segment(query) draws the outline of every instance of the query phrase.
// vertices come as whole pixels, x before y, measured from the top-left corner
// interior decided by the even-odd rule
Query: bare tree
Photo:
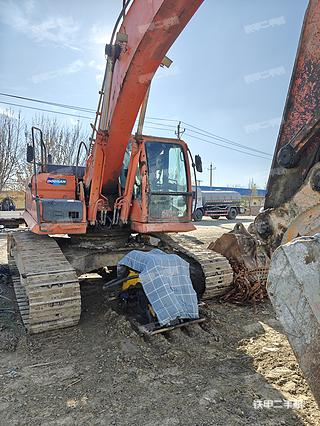
[[[251,195],[254,196],[257,194],[257,186],[252,177],[249,181],[248,186],[251,191]]]
[[[5,187],[14,188],[17,182],[17,173],[19,160],[22,152],[21,147],[21,140],[20,140],[22,124],[20,114],[16,115],[11,111],[9,110],[5,113],[0,114],[0,191],[2,191]]]
[[[62,124],[55,118],[53,118],[44,115],[32,117],[32,125],[41,129],[43,133],[44,144],[46,145],[47,153],[51,155],[53,164],[70,165],[75,165],[76,163],[78,148],[81,140],[87,142],[90,128],[88,128],[87,134],[82,128],[81,123],[77,122],[74,126]],[[27,164],[25,156],[27,143],[31,143],[31,126],[25,126],[25,137],[22,143],[24,153],[23,157],[19,158],[16,175],[17,182],[20,189],[24,188],[33,173],[33,166]],[[36,145],[36,159],[40,161],[40,142],[37,136]],[[85,153],[82,149],[79,161],[79,165],[83,164],[85,157]]]
[[[23,123],[20,113],[16,115],[10,110],[5,114],[0,114],[0,192],[3,188],[12,189],[24,189],[30,178],[33,172],[32,166],[26,163],[26,144],[31,142],[31,127]],[[42,129],[44,139],[47,149],[47,153],[50,153],[54,164],[75,165],[80,141],[88,141],[89,129],[86,133],[82,128],[81,124],[78,122],[73,126],[68,126],[59,122],[56,118],[51,118],[43,115],[32,118],[32,125]],[[79,165],[83,164],[85,156],[84,150],[81,150]],[[36,156],[39,162],[39,140],[36,144],[38,149]],[[25,132],[22,131],[24,125]]]
[[[61,125],[56,118],[52,119],[43,115],[34,117],[32,121],[33,125],[41,129],[43,133],[43,137],[47,148],[47,152],[50,153],[55,164],[74,165],[76,164],[76,159],[79,145],[81,140],[88,141],[88,134],[82,129],[82,125],[78,121],[76,125],[72,126]]]

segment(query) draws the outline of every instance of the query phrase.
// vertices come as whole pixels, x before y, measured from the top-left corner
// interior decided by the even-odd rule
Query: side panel
[[[52,223],[57,222],[59,223],[64,222],[81,222],[83,218],[83,206],[81,201],[77,200],[50,199],[49,199],[41,199],[41,205],[42,219],[44,222],[48,222]]]
[[[40,198],[65,199],[75,199],[76,185],[75,176],[57,175],[53,175],[49,173],[38,173],[36,179],[37,177],[37,184],[38,194]],[[35,196],[35,176],[32,176],[32,192]]]
[[[33,233],[42,234],[72,234],[85,233],[87,228],[86,217],[86,208],[84,199],[84,195],[80,193],[80,199],[76,201],[76,185],[75,176],[57,175],[53,175],[49,173],[40,173],[32,177],[31,186],[26,189],[25,203],[26,209],[23,216],[29,228]],[[36,185],[37,187],[38,201],[36,199]]]

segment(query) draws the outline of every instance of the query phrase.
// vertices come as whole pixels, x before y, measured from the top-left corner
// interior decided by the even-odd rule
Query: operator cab
[[[162,221],[171,220],[183,221],[188,215],[188,203],[190,196],[188,189],[188,185],[186,163],[183,150],[181,145],[173,142],[163,142],[149,141],[144,144],[147,158],[149,181],[149,218],[153,221]]]
[[[135,173],[134,187],[132,194],[132,206],[130,214],[131,227],[134,231],[143,233],[151,231],[174,232],[185,231],[194,229],[190,221],[192,210],[192,196],[191,177],[189,171],[188,149],[186,143],[179,139],[163,138],[151,136],[142,136],[137,144],[134,137],[129,142],[123,165],[120,181],[125,192],[131,184],[128,180],[128,173]],[[133,164],[133,158],[138,150],[139,159],[136,168],[131,171]]]

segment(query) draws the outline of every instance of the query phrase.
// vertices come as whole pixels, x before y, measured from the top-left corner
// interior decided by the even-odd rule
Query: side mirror
[[[202,160],[200,156],[201,155],[195,155],[195,162],[196,170],[201,173],[203,172],[202,164]]]
[[[32,163],[34,160],[34,150],[33,146],[28,144],[27,147],[27,161],[28,163]]]

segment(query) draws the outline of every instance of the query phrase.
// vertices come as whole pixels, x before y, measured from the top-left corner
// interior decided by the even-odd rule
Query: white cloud
[[[95,69],[99,71],[104,71],[106,66],[105,62],[103,63],[98,63],[94,60],[91,60],[88,64],[88,66]]]
[[[32,76],[32,81],[35,83],[40,83],[40,82],[65,76],[65,75],[74,74],[78,72],[85,66],[84,62],[80,60],[76,60],[70,64],[65,67],[59,69],[46,72],[37,74]]]
[[[181,72],[178,66],[174,64],[172,64],[169,68],[165,67],[159,67],[155,75],[154,79],[160,79],[166,77],[176,76],[180,74]]]
[[[31,25],[29,32],[31,29],[31,34],[34,39],[39,42],[48,41],[68,47],[76,50],[80,50],[79,48],[73,45],[75,35],[79,29],[78,25],[76,25],[71,17],[57,17],[55,18],[51,18],[41,22],[38,24]]]
[[[76,50],[80,50],[76,45],[76,37],[80,27],[74,21],[72,17],[51,17],[38,22],[34,17],[35,7],[35,2],[32,0],[28,0],[21,6],[12,1],[0,0],[0,21],[17,31],[26,35],[37,42],[50,42],[60,46],[67,47]]]
[[[96,74],[96,75],[95,77],[98,83],[102,83],[104,75],[103,73],[99,73],[101,74]]]
[[[98,83],[102,83],[102,82],[104,75],[104,71],[106,66],[105,62],[103,63],[98,63],[94,60],[91,60],[88,64],[89,67],[93,68],[99,72],[95,75],[95,77]]]
[[[91,43],[98,45],[104,45],[110,42],[110,41],[112,30],[110,27],[102,27],[97,25],[93,25],[91,28],[90,33],[90,39]]]
[[[29,14],[31,14],[33,12],[35,5],[35,4],[34,0],[26,0],[24,4],[26,13]]]

